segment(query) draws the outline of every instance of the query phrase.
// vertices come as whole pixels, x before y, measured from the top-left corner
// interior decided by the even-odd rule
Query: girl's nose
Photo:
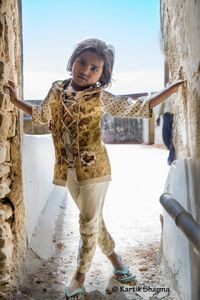
[[[82,68],[81,72],[86,75],[89,75],[90,70],[89,66],[84,66],[86,67]]]

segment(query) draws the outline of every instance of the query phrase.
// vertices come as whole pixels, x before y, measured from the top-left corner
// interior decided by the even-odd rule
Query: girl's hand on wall
[[[187,82],[183,80],[177,80],[165,88],[165,89],[158,93],[154,95],[152,95],[151,100],[149,102],[151,108],[152,108],[161,103],[174,93],[176,93],[179,87],[183,85],[183,84]]]
[[[6,85],[3,86],[8,89],[10,94],[11,100],[11,101],[17,99],[17,89],[15,83],[12,81],[10,79]]]
[[[168,87],[170,89],[171,93],[173,93],[177,92],[178,88],[182,85],[186,83],[186,81],[184,80],[178,79],[180,80],[177,80],[170,84]]]
[[[7,84],[4,85],[4,88],[8,89],[10,94],[10,99],[13,104],[19,109],[30,115],[32,115],[32,105],[29,104],[22,100],[18,99],[17,93],[17,89],[15,83],[13,81],[9,80]]]

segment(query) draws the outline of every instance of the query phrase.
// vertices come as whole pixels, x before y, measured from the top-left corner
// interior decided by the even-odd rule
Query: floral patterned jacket
[[[108,181],[111,179],[111,170],[109,160],[105,146],[102,141],[101,133],[100,122],[105,112],[107,112],[113,116],[124,117],[150,117],[152,113],[149,103],[149,97],[140,97],[136,101],[126,96],[116,96],[106,91],[101,87],[93,87],[80,91],[75,92],[70,87],[70,79],[67,80],[54,82],[47,96],[40,106],[33,106],[32,113],[33,122],[39,124],[49,123],[52,134],[55,150],[54,178],[53,183],[57,185],[66,186],[68,168],[74,167],[76,169],[77,177],[81,185],[91,182]]]

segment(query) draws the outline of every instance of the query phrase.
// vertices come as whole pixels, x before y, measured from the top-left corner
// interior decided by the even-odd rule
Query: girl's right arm
[[[172,94],[177,92],[179,87],[187,82],[183,80],[178,80],[172,83],[164,89],[156,94],[151,96],[151,100],[149,102],[151,108],[152,108],[161,103],[165,100],[172,95]]]
[[[14,82],[9,80],[7,84],[5,86],[9,91],[10,95],[10,99],[13,104],[19,109],[32,116],[32,105],[18,99],[17,95],[17,91],[16,86]]]

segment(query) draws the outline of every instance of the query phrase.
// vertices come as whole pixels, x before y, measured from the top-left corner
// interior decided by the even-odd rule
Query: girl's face
[[[101,76],[103,71],[104,61],[100,56],[93,52],[89,50],[87,50],[79,55],[75,60],[72,67],[72,86],[77,90],[84,90],[84,89],[93,85],[99,80]]]

